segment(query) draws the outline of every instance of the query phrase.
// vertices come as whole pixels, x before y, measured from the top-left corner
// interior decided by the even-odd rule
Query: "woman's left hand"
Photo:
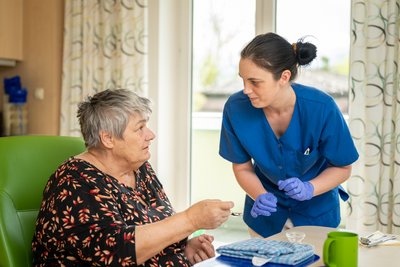
[[[184,253],[187,258],[191,264],[199,263],[200,262],[215,256],[215,252],[214,247],[212,244],[213,240],[214,240],[213,236],[207,235],[208,234],[204,234],[199,236],[198,236],[191,239],[187,241],[186,247]]]

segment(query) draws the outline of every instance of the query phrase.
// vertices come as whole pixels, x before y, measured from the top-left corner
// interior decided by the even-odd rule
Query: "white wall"
[[[149,97],[153,103],[153,114],[150,121],[150,126],[155,132],[157,136],[156,140],[152,147],[152,155],[151,162],[169,197],[176,210],[181,210],[189,206],[190,160],[190,114],[191,92],[190,88],[191,64],[190,48],[191,34],[191,21],[190,17],[191,1],[171,0],[149,0]]]

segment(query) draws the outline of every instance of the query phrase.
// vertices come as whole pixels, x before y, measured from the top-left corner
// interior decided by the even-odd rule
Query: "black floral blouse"
[[[142,165],[136,174],[136,188],[133,189],[118,182],[115,178],[104,173],[86,161],[74,158],[70,158],[60,166],[50,178],[44,190],[43,199],[36,223],[36,229],[32,242],[33,260],[34,266],[136,266],[135,241],[135,226],[156,222],[172,215],[174,211],[162,187],[151,166],[148,162]],[[168,247],[140,266],[191,266],[184,254],[186,239]]]

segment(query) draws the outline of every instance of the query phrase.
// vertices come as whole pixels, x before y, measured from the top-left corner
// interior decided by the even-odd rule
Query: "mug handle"
[[[335,242],[335,239],[331,238],[328,237],[325,241],[324,243],[323,250],[323,260],[325,265],[328,266],[336,266],[329,263],[329,249],[333,242]]]

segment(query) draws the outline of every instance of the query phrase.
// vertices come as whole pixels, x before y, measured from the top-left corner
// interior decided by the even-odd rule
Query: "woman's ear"
[[[99,133],[101,143],[102,143],[105,148],[112,148],[114,145],[114,140],[112,135],[107,132],[103,131],[100,131],[100,135]]]
[[[291,76],[291,72],[288,70],[284,70],[281,75],[280,81],[286,83],[288,83],[290,80]]]

